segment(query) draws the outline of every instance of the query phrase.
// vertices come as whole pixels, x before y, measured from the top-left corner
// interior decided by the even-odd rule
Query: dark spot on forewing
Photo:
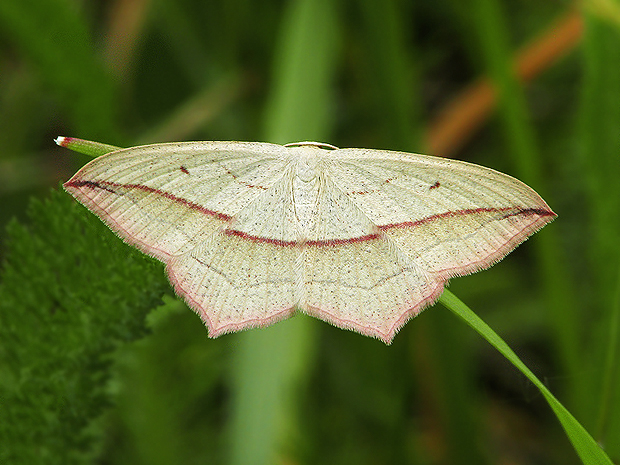
[[[267,187],[260,185],[256,185],[245,182],[239,182],[249,188],[254,189],[267,190]]]
[[[180,170],[184,173],[189,175],[189,172],[187,168],[186,167],[181,165],[180,168]]]

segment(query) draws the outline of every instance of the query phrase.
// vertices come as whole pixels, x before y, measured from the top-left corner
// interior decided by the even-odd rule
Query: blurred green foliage
[[[5,0],[0,7],[0,224],[17,217],[0,237],[0,463],[192,464],[197,463],[578,463],[578,459],[544,401],[510,364],[440,306],[427,310],[403,329],[391,346],[300,316],[269,328],[209,340],[199,318],[172,297],[159,300],[170,292],[161,266],[123,244],[95,218],[61,192],[48,194],[88,159],[56,148],[52,141],[59,133],[121,146],[172,140],[263,140],[273,142],[319,139],[336,145],[422,151],[428,127],[457,94],[480,75],[490,76],[499,90],[496,115],[467,143],[460,143],[458,156],[517,176],[541,192],[560,218],[491,270],[454,281],[450,289],[479,313],[514,349],[617,461],[620,455],[620,380],[618,332],[620,321],[620,155],[620,15],[617,0],[583,1],[584,34],[578,47],[524,87],[510,72],[515,51],[536,38],[572,6],[568,3],[485,0],[389,1],[269,0],[126,0],[82,2],[75,0]]]

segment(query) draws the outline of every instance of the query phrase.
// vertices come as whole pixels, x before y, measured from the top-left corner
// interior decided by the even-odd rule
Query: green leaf
[[[89,463],[96,454],[100,435],[97,419],[109,403],[105,385],[109,377],[110,355],[119,345],[143,336],[146,332],[144,318],[149,311],[160,304],[162,295],[169,289],[160,265],[137,251],[127,247],[102,224],[64,193],[54,191],[49,201],[32,200],[28,214],[30,221],[26,226],[14,221],[8,227],[7,256],[3,264],[0,286],[0,442],[0,464],[72,464]]]

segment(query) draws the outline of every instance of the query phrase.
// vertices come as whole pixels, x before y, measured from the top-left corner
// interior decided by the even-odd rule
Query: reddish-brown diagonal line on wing
[[[223,221],[229,221],[233,218],[229,215],[208,209],[185,199],[173,195],[164,191],[146,186],[137,184],[124,184],[105,181],[69,180],[64,186],[77,188],[82,187],[88,187],[94,189],[99,189],[109,191],[115,193],[114,188],[134,189],[149,192],[182,204],[193,210],[195,210]]]
[[[232,216],[206,208],[188,200],[161,190],[138,184],[124,184],[105,181],[70,180],[64,186],[77,188],[85,187],[115,192],[113,188],[136,189],[152,193],[182,204],[191,209],[227,222],[233,220]],[[394,228],[403,228],[416,227],[440,219],[469,215],[474,215],[480,213],[505,212],[507,217],[521,215],[537,215],[543,217],[547,216],[556,217],[555,213],[548,209],[538,208],[505,207],[501,208],[479,208],[450,211],[426,217],[416,221],[397,223],[378,226],[379,230],[386,230]],[[230,228],[223,232],[228,235],[238,236],[246,240],[263,243],[267,243],[283,247],[298,247],[302,246],[319,247],[330,247],[362,242],[379,238],[380,232],[373,233],[362,236],[345,239],[305,240],[285,240],[251,235],[245,232]]]
[[[267,243],[283,247],[291,247],[310,246],[315,247],[332,246],[336,246],[366,241],[376,239],[380,237],[379,233],[368,234],[364,236],[347,239],[310,240],[303,241],[288,241],[251,235],[244,232],[233,229],[227,229],[223,232],[228,235],[240,237],[247,240],[259,243]]]
[[[504,218],[521,215],[526,216],[534,215],[542,217],[556,217],[555,213],[548,209],[534,208],[505,207],[503,208],[484,208],[468,209],[445,212],[440,214],[430,216],[413,222],[406,222],[379,226],[378,230],[386,230],[394,228],[403,228],[416,227],[440,219],[469,215],[474,215],[480,213],[505,213]],[[321,247],[337,246],[374,240],[381,236],[380,232],[368,234],[363,236],[355,237],[347,239],[329,239],[323,240],[289,241],[257,236],[233,229],[228,229],[224,232],[229,235],[235,235],[247,240],[262,243],[268,243],[284,247],[298,247],[302,246]]]
[[[379,226],[380,230],[386,230],[394,228],[414,227],[440,219],[483,213],[499,213],[506,212],[505,218],[507,217],[521,215],[526,216],[533,215],[537,215],[542,217],[549,216],[553,217],[558,216],[552,211],[547,209],[537,208],[507,207],[501,208],[481,208],[450,211],[439,214],[429,216],[416,221],[391,224]]]

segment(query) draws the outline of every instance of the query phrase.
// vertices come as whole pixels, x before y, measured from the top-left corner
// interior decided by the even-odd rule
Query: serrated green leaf
[[[15,221],[8,226],[7,256],[3,264],[0,286],[0,442],[0,463],[21,464],[70,464],[89,463],[96,452],[99,431],[95,422],[109,402],[104,388],[109,375],[109,356],[119,345],[146,335],[144,320],[147,313],[160,304],[162,295],[170,289],[159,264],[125,245],[66,194],[54,191],[49,200],[32,200],[28,214],[31,222],[24,226]]]

